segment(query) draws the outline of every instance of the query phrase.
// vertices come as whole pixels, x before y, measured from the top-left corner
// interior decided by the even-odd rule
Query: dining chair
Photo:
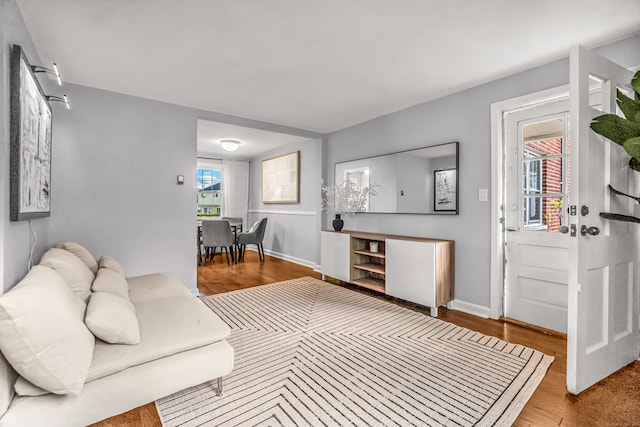
[[[230,224],[235,237],[237,238],[238,233],[243,231],[243,218],[241,217],[224,217],[220,218],[223,220],[227,220]]]
[[[234,247],[235,243],[235,238],[228,220],[211,220],[202,222],[202,242],[205,249],[205,260],[203,264],[206,264],[206,259],[209,258],[213,261],[214,255],[215,257],[216,248],[221,247],[221,253],[224,248],[228,265],[230,265],[229,255],[229,251],[231,251],[231,258],[235,264],[236,260]]]
[[[223,217],[220,219],[229,221],[230,225],[240,227],[239,231],[242,231],[243,222],[243,218],[241,217]]]
[[[267,218],[263,218],[255,223],[248,232],[240,233],[237,238],[237,243],[240,249],[240,258],[244,261],[244,255],[247,244],[253,244],[257,246],[260,262],[264,262],[264,256],[263,241],[267,223]]]

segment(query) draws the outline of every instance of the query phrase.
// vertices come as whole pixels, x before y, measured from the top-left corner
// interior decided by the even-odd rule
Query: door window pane
[[[566,175],[564,169],[564,159],[561,157],[530,160],[524,160],[523,166],[524,178],[524,195],[541,194],[555,194],[564,193],[564,180]]]
[[[523,201],[524,213],[524,227],[525,231],[534,231],[559,232],[561,225],[565,224],[567,220],[566,215],[566,204],[563,197],[539,197],[533,196],[531,197],[525,197]]]
[[[567,221],[565,208],[569,190],[569,160],[568,117],[563,115],[524,124],[522,128],[522,162],[523,230],[528,231],[535,231],[558,232],[561,226]]]

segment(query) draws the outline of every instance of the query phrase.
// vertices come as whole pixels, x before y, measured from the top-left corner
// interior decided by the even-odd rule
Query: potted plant
[[[322,208],[335,214],[335,218],[332,223],[334,230],[338,231],[342,230],[344,223],[341,217],[342,214],[350,215],[359,212],[367,212],[369,208],[369,198],[376,195],[376,185],[370,185],[363,187],[359,186],[351,180],[345,180],[338,184],[330,186],[321,186],[321,194]]]
[[[623,147],[627,154],[630,156],[629,167],[633,170],[640,172],[640,71],[636,72],[631,81],[631,85],[634,91],[634,98],[630,98],[617,89],[617,104],[624,116],[624,118],[614,114],[605,114],[594,118],[590,126],[592,130],[613,142]],[[640,218],[625,215],[602,212],[599,216],[609,219],[633,222],[640,222]],[[635,197],[621,192],[609,185],[609,190],[616,194],[625,196],[633,199],[640,203],[640,197]]]

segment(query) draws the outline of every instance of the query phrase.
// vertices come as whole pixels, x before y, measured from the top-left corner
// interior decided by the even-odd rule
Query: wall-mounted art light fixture
[[[62,85],[61,77],[56,63],[53,63],[52,66],[54,68],[49,68],[37,65],[32,65],[31,68],[34,73],[42,72],[54,75],[55,76],[57,81],[60,86]]]
[[[227,139],[225,140],[221,140],[220,143],[221,144],[223,149],[226,151],[232,152],[237,150],[240,144],[240,141]]]
[[[67,109],[70,109],[70,104],[67,96],[66,94],[62,97],[50,95],[46,96],[47,101],[61,102],[65,104]]]

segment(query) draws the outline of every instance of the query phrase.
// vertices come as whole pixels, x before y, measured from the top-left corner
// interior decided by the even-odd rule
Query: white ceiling
[[[297,143],[309,140],[310,138],[283,134],[228,124],[203,120],[198,120],[197,124],[198,152],[198,156],[208,158],[216,159],[239,160],[249,160],[262,154],[273,150],[281,146]],[[227,152],[222,149],[219,141],[223,139],[229,139],[236,140],[241,142],[240,146],[236,152]]]
[[[592,47],[640,31],[640,0],[632,0],[306,0],[90,0],[17,0],[40,56],[45,63],[58,62],[65,81],[171,103],[324,133],[336,130],[567,56],[569,48],[577,43]]]

